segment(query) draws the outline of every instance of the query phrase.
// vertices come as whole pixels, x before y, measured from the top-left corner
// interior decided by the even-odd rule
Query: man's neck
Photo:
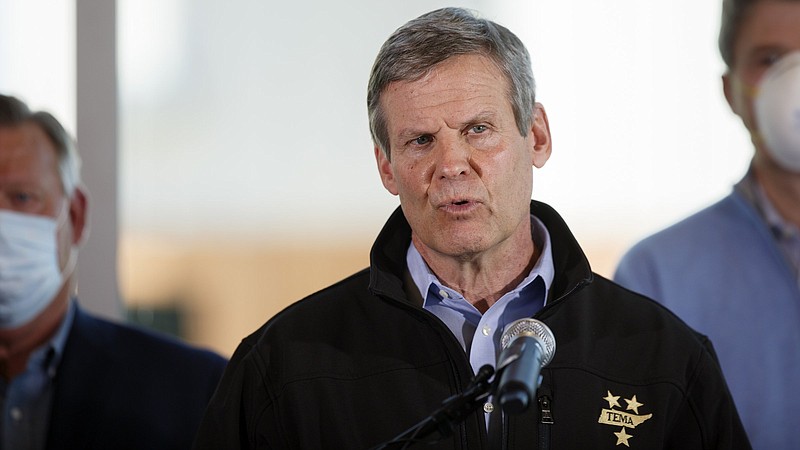
[[[494,251],[456,257],[440,253],[424,245],[415,236],[411,237],[413,243],[431,270],[442,283],[458,292],[482,313],[486,312],[490,307],[506,293],[512,290],[529,274],[539,257],[541,249],[535,247],[529,232],[527,235],[505,242]]]

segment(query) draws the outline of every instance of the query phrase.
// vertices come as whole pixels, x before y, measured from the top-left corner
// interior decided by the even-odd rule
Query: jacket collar
[[[377,237],[370,254],[370,289],[374,294],[406,302],[410,301],[403,288],[403,280],[406,269],[406,252],[411,242],[411,228],[399,206],[390,217]],[[552,208],[543,202],[531,201],[530,212],[544,223],[550,233],[555,270],[555,275],[548,302],[556,301],[593,280],[593,276],[587,258],[561,216]]]

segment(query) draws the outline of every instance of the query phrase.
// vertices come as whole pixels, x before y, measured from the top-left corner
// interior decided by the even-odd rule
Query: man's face
[[[85,206],[83,194],[79,192],[72,201],[67,202],[60,179],[56,151],[52,143],[38,125],[26,122],[19,125],[0,127],[0,209],[35,215],[60,218],[66,222],[59,228],[59,248],[63,265],[70,246],[79,241],[84,221]]]
[[[732,109],[742,120],[752,135],[757,148],[761,145],[758,136],[753,107],[755,89],[766,70],[784,55],[793,51],[800,50],[800,1],[763,0],[754,4],[741,25],[733,50],[734,63],[729,72],[723,78],[725,95]]]
[[[413,230],[412,237],[416,245],[452,257],[470,257],[502,246],[511,236],[530,235],[529,206],[532,189],[532,166],[542,167],[550,155],[550,138],[546,115],[541,105],[536,105],[536,116],[525,138],[519,132],[508,96],[508,86],[503,75],[488,58],[477,55],[461,55],[443,62],[424,78],[413,82],[401,81],[390,84],[382,94],[381,105],[386,119],[391,153],[391,161],[376,147],[375,152],[383,184],[389,192],[399,196],[403,211]]]

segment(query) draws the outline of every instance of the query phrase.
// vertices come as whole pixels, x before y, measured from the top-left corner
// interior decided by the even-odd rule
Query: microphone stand
[[[483,365],[465,391],[444,400],[442,406],[432,414],[390,441],[383,443],[371,450],[405,449],[416,443],[423,442],[423,438],[438,430],[437,441],[450,436],[455,428],[482,404],[483,400],[490,395],[492,384],[489,380],[495,372],[491,365]]]

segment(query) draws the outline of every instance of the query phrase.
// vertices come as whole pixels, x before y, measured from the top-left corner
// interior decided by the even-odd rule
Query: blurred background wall
[[[92,236],[83,253],[102,252],[80,268],[81,302],[105,314],[155,327],[229,355],[241,339],[286,305],[367,265],[370,244],[398,201],[383,189],[375,167],[365,108],[366,82],[376,52],[388,35],[407,20],[449,3],[431,0],[375,1],[167,0],[0,0],[0,92],[18,95],[34,107],[52,111],[76,134],[85,162],[84,176],[92,197]],[[621,253],[636,240],[722,197],[744,172],[750,157],[748,137],[726,106],[719,81],[724,68],[716,48],[720,1],[468,0],[461,3],[510,28],[522,38],[532,54],[539,99],[548,111],[555,148],[547,166],[534,172],[534,198],[554,205],[568,221],[597,272],[610,277]],[[111,284],[103,293],[87,289],[102,282]],[[94,113],[78,120],[82,106]],[[110,84],[95,87],[94,75]]]

